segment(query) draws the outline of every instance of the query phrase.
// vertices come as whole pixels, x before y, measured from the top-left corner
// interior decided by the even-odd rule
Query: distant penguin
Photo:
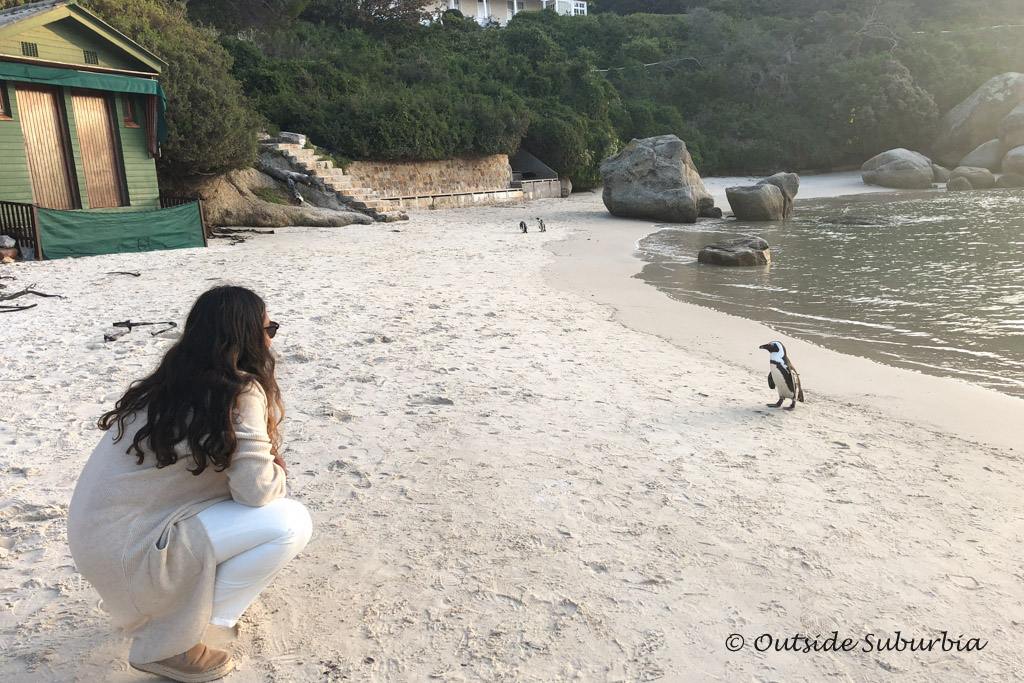
[[[520,222],[519,226],[522,233],[526,233],[528,229],[526,224],[525,221],[520,221]]]
[[[779,408],[787,398],[792,399],[792,403],[784,409],[789,410],[794,409],[797,401],[804,402],[804,397],[799,376],[796,369],[786,354],[785,348],[781,342],[771,342],[758,347],[770,352],[770,371],[768,375],[768,384],[770,388],[777,389],[779,397],[778,403],[768,404],[769,407]]]
[[[539,231],[542,232],[546,232],[546,227],[544,222],[542,218],[538,217],[537,219],[539,223]]]

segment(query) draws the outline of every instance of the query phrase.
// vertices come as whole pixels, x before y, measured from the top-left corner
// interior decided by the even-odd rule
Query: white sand
[[[408,223],[278,231],[237,246],[24,264],[0,269],[10,292],[32,283],[68,298],[38,300],[34,310],[0,315],[0,649],[0,681],[155,681],[126,667],[127,646],[98,607],[98,596],[75,572],[64,539],[66,507],[78,472],[99,436],[93,423],[132,380],[152,367],[170,342],[141,328],[110,344],[101,335],[115,320],[180,320],[197,294],[219,281],[250,285],[262,293],[282,330],[275,341],[289,416],[284,428],[294,496],[311,508],[316,533],[308,548],[255,603],[236,635],[212,627],[207,638],[234,651],[240,668],[228,681],[368,681],[1013,680],[1024,672],[1018,648],[1023,627],[1019,422],[1024,402],[951,380],[926,377],[790,342],[809,400],[792,413],[765,409],[767,358],[756,346],[779,336],[754,323],[672,301],[630,276],[641,268],[630,249],[652,224],[611,219],[594,192],[517,207],[416,213]],[[977,637],[989,642],[981,653],[757,653],[750,644],[757,635],[831,634],[840,636]],[[519,219],[544,215],[550,232],[518,234]],[[814,186],[847,187],[821,176],[804,179],[801,196],[814,196]],[[731,654],[724,643],[733,632],[745,636],[748,648]],[[104,274],[114,270],[141,270],[141,278]]]

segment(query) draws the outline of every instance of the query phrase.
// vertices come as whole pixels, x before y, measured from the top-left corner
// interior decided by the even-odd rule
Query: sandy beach
[[[65,514],[78,473],[101,434],[94,424],[132,381],[151,369],[175,337],[139,328],[111,343],[102,340],[114,321],[181,321],[197,294],[217,283],[241,284],[258,290],[282,328],[274,342],[288,415],[282,427],[292,496],[310,507],[314,539],[256,601],[235,632],[211,627],[206,641],[232,650],[239,667],[226,681],[1012,681],[1024,677],[1021,498],[1024,401],[953,380],[919,375],[783,338],[802,374],[808,401],[789,413],[764,407],[777,397],[766,385],[767,355],[756,347],[779,336],[756,323],[671,300],[633,277],[642,267],[632,248],[654,225],[611,218],[597,191],[517,206],[412,213],[409,222],[335,228],[293,228],[201,249],[27,263],[0,269],[6,293],[30,286],[65,298],[20,300],[39,306],[0,319],[0,679],[11,681],[156,681],[127,667],[128,642],[114,632],[95,591],[76,574],[65,540]],[[867,190],[852,173],[804,177],[799,200]],[[777,644],[800,634],[823,641],[834,632],[857,643],[849,652],[775,652]],[[932,651],[876,651],[899,632],[906,639],[941,639]],[[970,638],[986,644],[981,651],[942,651],[942,632],[965,647]],[[549,231],[519,234],[518,222],[543,215]],[[706,180],[721,207],[731,179]]]

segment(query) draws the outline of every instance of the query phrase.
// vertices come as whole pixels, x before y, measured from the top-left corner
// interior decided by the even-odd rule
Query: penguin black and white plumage
[[[538,217],[537,219],[539,223],[539,232],[546,232],[546,227],[544,222],[542,218]]]
[[[770,371],[768,375],[768,384],[770,388],[777,389],[779,397],[778,403],[768,404],[769,407],[780,407],[787,398],[793,401],[786,409],[790,410],[794,409],[797,401],[804,402],[804,396],[799,375],[787,355],[783,343],[775,341],[762,345],[759,348],[769,351],[770,355]]]
[[[520,221],[520,222],[519,226],[522,233],[526,233],[528,229],[526,224],[525,221]]]

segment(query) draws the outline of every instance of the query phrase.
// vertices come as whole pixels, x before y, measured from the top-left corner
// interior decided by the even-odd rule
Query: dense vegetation
[[[686,140],[702,174],[838,167],[855,163],[892,146],[926,149],[938,117],[994,74],[1024,69],[1024,4],[1017,0],[655,0],[593,0],[590,17],[561,17],[550,11],[521,13],[505,28],[483,27],[453,11],[422,24],[426,0],[190,0],[187,22],[177,0],[81,0],[85,5],[172,63],[163,81],[169,97],[171,132],[161,170],[174,175],[216,171],[249,163],[257,112],[271,128],[299,130],[344,158],[437,159],[472,153],[512,153],[523,145],[583,188],[599,183],[599,161],[632,138],[673,132]]]
[[[926,148],[937,117],[995,73],[1024,69],[1024,27],[981,29],[977,27],[1024,23],[1024,3],[996,0],[967,3],[941,0],[598,0],[599,13],[584,17],[561,17],[549,11],[521,13],[505,28],[483,27],[452,12],[424,27],[394,17],[347,19],[341,9],[331,16],[324,7],[353,7],[353,0],[315,0],[289,21],[271,23],[221,41],[235,58],[234,72],[265,117],[279,126],[308,132],[317,142],[353,158],[435,159],[473,152],[513,152],[522,144],[584,188],[599,183],[599,161],[632,138],[672,132],[686,140],[702,173],[722,173],[834,167],[855,163],[893,145]],[[210,6],[224,0],[193,0]]]
[[[163,178],[222,172],[250,165],[255,158],[255,134],[261,122],[237,82],[229,73],[231,58],[215,39],[215,35],[190,23],[181,4],[164,0],[83,0],[79,3],[169,63],[167,71],[160,79],[167,97],[168,140],[164,144],[158,167]]]

